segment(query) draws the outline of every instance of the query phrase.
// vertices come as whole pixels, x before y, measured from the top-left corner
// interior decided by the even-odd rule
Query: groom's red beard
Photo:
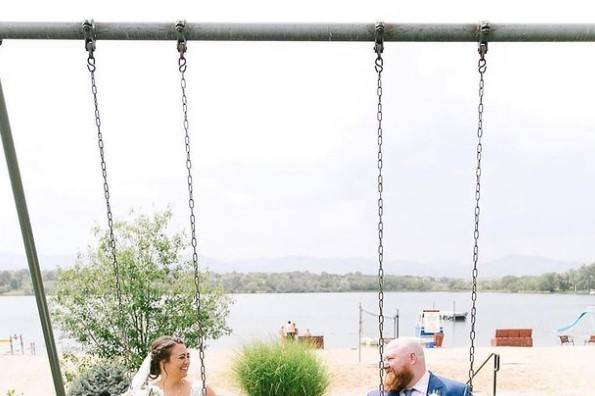
[[[385,378],[385,387],[387,390],[399,392],[406,388],[409,383],[413,380],[414,374],[411,368],[407,366],[403,367],[405,368],[400,369],[398,373],[391,371],[387,372]]]

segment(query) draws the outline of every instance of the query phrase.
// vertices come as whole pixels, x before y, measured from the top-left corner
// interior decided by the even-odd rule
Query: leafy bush
[[[102,363],[87,369],[83,371],[78,377],[74,379],[68,391],[68,396],[81,396],[100,395],[104,394],[111,395],[119,395],[124,393],[128,389],[130,382],[127,376],[127,370],[123,365],[116,363]]]
[[[90,354],[85,354],[63,353],[60,360],[60,365],[65,383],[68,388],[75,380],[87,371],[101,365],[111,365],[115,364],[119,366],[125,366],[124,360],[120,358],[106,358]]]
[[[324,394],[329,384],[329,375],[326,368],[313,351],[310,345],[294,342],[274,342],[268,343],[258,342],[244,347],[238,356],[233,367],[235,380],[242,390],[250,396],[320,396]]]

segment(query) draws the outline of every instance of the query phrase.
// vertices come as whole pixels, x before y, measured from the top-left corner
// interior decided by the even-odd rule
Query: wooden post
[[[362,306],[360,301],[358,311],[359,318],[358,329],[358,363],[361,363],[361,346],[362,326]]]

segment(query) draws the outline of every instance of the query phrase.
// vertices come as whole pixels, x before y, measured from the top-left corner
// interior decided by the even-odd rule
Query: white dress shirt
[[[430,375],[428,371],[426,370],[424,374],[412,388],[407,388],[410,389],[414,389],[410,396],[426,396],[428,391]],[[405,396],[405,392],[404,390],[400,392],[400,396]]]

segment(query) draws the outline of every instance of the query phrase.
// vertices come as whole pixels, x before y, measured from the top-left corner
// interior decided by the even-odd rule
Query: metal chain
[[[378,302],[379,306],[378,321],[379,338],[378,342],[379,348],[379,389],[380,395],[384,395],[384,358],[383,360],[384,344],[383,330],[384,324],[383,306],[384,294],[383,245],[383,200],[382,196],[383,190],[383,181],[382,170],[383,166],[382,143],[382,120],[383,116],[382,109],[382,81],[383,61],[382,54],[384,47],[384,23],[378,22],[375,28],[375,41],[374,50],[377,56],[375,60],[375,69],[377,73],[377,95],[378,99],[377,110],[377,120],[378,124],[377,131],[377,138],[378,150],[377,157],[378,177],[377,181],[378,185],[378,214],[379,218],[378,225],[378,260],[379,264],[378,269]]]
[[[488,50],[488,46],[487,41],[481,40],[479,44],[478,51],[480,57],[478,61],[479,83],[479,92],[477,138],[478,138],[476,154],[477,163],[476,168],[475,212],[474,213],[475,219],[474,240],[472,282],[472,297],[470,340],[469,359],[470,363],[468,384],[471,392],[473,391],[473,378],[475,374],[474,367],[476,330],[475,332],[476,316],[477,285],[478,271],[477,266],[479,255],[478,243],[479,237],[480,203],[480,192],[481,186],[480,182],[481,174],[482,145],[483,127],[483,114],[484,106],[483,102],[484,90],[484,75],[487,69],[487,64],[485,56]],[[482,35],[488,32],[489,28],[487,25],[482,25],[480,31]]]
[[[117,261],[116,244],[114,231],[113,218],[110,201],[110,191],[108,183],[106,162],[104,152],[104,143],[101,128],[101,122],[98,104],[97,87],[95,77],[95,73],[96,69],[94,53],[96,47],[94,22],[86,20],[83,24],[82,27],[85,38],[85,47],[88,53],[87,62],[87,68],[90,73],[91,83],[91,87],[95,111],[94,112],[100,158],[100,164],[103,181],[104,196],[106,204],[107,219],[109,234],[109,245],[112,262],[112,265],[116,280],[116,294],[118,303],[119,317],[120,323],[119,327],[121,331],[126,351],[129,351],[129,346],[127,334],[124,329],[123,302],[122,304],[121,282],[119,270],[119,266]]]
[[[197,313],[197,323],[200,323],[201,311],[200,279],[197,248],[196,225],[196,218],[194,213],[193,180],[191,171],[192,167],[190,147],[188,112],[185,74],[187,67],[187,62],[185,56],[187,49],[187,41],[184,35],[185,21],[178,21],[175,27],[178,34],[177,48],[179,53],[178,66],[180,74],[180,82],[182,97],[183,125],[185,133],[186,166],[187,170],[187,181],[189,197],[188,202],[190,213],[191,241],[193,252],[192,256],[194,272],[195,298],[195,302]],[[206,372],[202,328],[199,330],[199,345],[200,370],[202,385],[202,396],[206,396],[207,392],[206,385]]]

